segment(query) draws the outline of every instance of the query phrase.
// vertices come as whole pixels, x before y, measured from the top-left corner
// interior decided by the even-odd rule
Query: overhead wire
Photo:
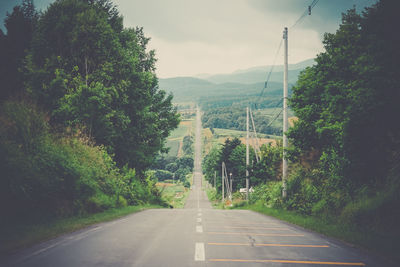
[[[271,75],[276,64],[276,61],[281,48],[282,47],[283,39],[281,39],[280,44],[279,42],[278,48],[275,54],[274,58],[273,63],[270,68],[270,70],[267,76],[266,83],[265,81],[264,86],[260,94],[259,98],[261,98],[265,90],[268,86],[268,83],[270,79]]]
[[[281,40],[278,46],[278,48],[274,56],[273,64],[272,64],[268,73],[267,78],[262,89],[260,94],[257,100],[254,104],[254,105],[257,109],[257,104],[263,95],[268,86],[273,70],[276,65],[276,61],[281,48],[282,46],[283,40],[281,37]],[[308,7],[296,21],[290,28],[291,29],[292,29],[300,23],[307,15],[311,15],[311,11],[319,1],[320,0],[313,0],[313,1]]]
[[[275,54],[273,62],[268,73],[267,78],[262,89],[260,94],[257,100],[254,104],[254,105],[257,110],[257,102],[260,101],[265,91],[268,87],[269,81],[276,63],[277,58],[281,48],[283,41],[282,37],[281,40],[278,46],[278,48]],[[300,16],[291,27],[288,28],[292,29],[302,22],[307,15],[311,15],[311,13],[312,9],[316,6],[319,1],[320,0],[313,0],[311,4],[308,7]],[[268,127],[279,117],[283,110],[283,106],[282,108],[279,112],[274,118],[267,126]],[[279,101],[277,107],[282,102],[283,98]]]

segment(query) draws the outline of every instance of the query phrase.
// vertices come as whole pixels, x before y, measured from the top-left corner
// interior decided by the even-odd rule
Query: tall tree
[[[319,54],[316,60],[317,64],[301,73],[298,83],[293,89],[293,96],[290,102],[299,120],[289,132],[289,136],[296,148],[303,154],[310,150],[319,153],[323,179],[327,195],[340,189],[349,193],[361,186],[384,186],[388,172],[397,162],[400,149],[400,129],[395,122],[400,111],[398,103],[400,99],[400,69],[396,66],[400,60],[398,48],[400,44],[399,38],[389,30],[392,22],[396,20],[396,1],[382,0],[360,15],[353,9],[344,14],[342,23],[335,34],[325,34],[324,41],[325,52]]]
[[[7,30],[6,34],[0,33],[0,79],[2,83],[0,87],[0,101],[1,101],[11,96],[15,96],[24,92],[23,80],[23,76],[20,69],[23,67],[23,61],[27,50],[30,46],[34,29],[38,18],[38,14],[35,8],[32,0],[24,0],[20,6],[15,6],[11,14],[7,13],[5,21],[5,26]]]
[[[40,18],[30,53],[27,57],[27,69],[28,89],[41,105],[51,111],[51,122],[56,125],[77,126],[85,131],[99,144],[105,145],[110,153],[114,153],[117,163],[121,166],[127,164],[141,173],[149,166],[158,152],[164,148],[165,140],[171,130],[178,125],[179,118],[171,102],[173,96],[167,96],[165,92],[158,89],[158,80],[154,72],[156,59],[154,51],[147,51],[148,40],[145,36],[142,28],[130,29],[123,29],[122,18],[109,0],[59,0],[52,4]]]

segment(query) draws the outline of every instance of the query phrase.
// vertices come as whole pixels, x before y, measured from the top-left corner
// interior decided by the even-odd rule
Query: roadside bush
[[[154,175],[157,179],[158,180],[160,181],[169,180],[173,179],[173,175],[175,175],[171,172],[166,170],[156,170],[154,174]]]
[[[310,173],[304,169],[299,167],[292,172],[288,179],[287,184],[287,189],[288,197],[283,205],[289,210],[295,210],[303,214],[311,215],[314,205],[321,199],[321,195],[317,187],[313,183],[312,177],[310,177]]]
[[[139,204],[160,202],[161,196],[150,177],[138,178],[134,170],[126,168],[120,170],[104,147],[92,144],[88,138],[80,133],[78,129],[54,133],[47,121],[46,115],[38,110],[33,104],[25,102],[9,101],[3,103],[0,109],[0,170],[0,213],[4,216],[0,223],[12,223],[19,220],[41,220],[51,217],[63,217],[79,214],[98,212],[114,207]]]
[[[183,184],[184,187],[186,188],[190,188],[190,182],[186,180]]]
[[[275,182],[268,182],[264,184],[254,187],[254,192],[250,194],[249,199],[250,203],[254,203],[259,202],[268,207],[281,208],[282,206],[282,199],[281,195],[282,189],[282,184],[281,182],[277,182],[273,181]]]

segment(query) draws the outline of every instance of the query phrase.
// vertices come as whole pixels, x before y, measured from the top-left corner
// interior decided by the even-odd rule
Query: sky
[[[284,26],[289,28],[288,39],[289,45],[289,63],[294,63],[315,57],[318,53],[323,52],[322,38],[325,32],[335,32],[341,21],[341,14],[354,6],[360,12],[367,6],[374,4],[377,0],[319,0],[312,10],[311,15],[306,15],[300,23],[292,27],[301,15],[306,11],[313,0],[113,0],[124,19],[124,27],[143,27],[145,34],[151,38],[149,48],[154,49],[158,60],[156,64],[158,77],[162,78],[182,76],[196,76],[200,74],[209,74],[230,73],[237,70],[253,67],[273,64],[276,56],[276,64],[283,64],[283,48],[277,55],[277,50],[282,37]],[[23,0],[0,0],[0,20],[4,21],[6,11],[11,12],[14,5],[19,4]],[[35,5],[40,9],[44,10],[53,0],[34,0]]]

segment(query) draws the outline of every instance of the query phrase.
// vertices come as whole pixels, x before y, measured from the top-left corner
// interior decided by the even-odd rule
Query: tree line
[[[155,185],[155,180],[147,171],[158,154],[166,150],[165,143],[170,133],[179,123],[179,117],[172,103],[172,96],[158,88],[158,80],[155,74],[155,52],[146,48],[149,41],[142,28],[124,28],[123,18],[110,0],[57,0],[41,13],[36,10],[32,0],[24,0],[22,4],[15,7],[5,20],[6,33],[0,32],[0,99],[1,103],[0,116],[1,125],[0,136],[0,167],[2,174],[0,181],[0,209],[11,220],[29,215],[40,217],[44,214],[50,216],[63,216],[98,211],[114,206],[150,202],[162,203]]]
[[[193,172],[194,164],[194,154],[193,147],[194,139],[192,135],[187,135],[183,137],[182,145],[182,149],[183,155],[179,157],[175,156],[170,156],[162,154],[158,156],[151,167],[151,169],[155,171],[155,174],[159,181],[170,180],[178,182],[178,181],[182,182],[184,186],[188,188],[190,187],[190,183],[187,178],[187,175]]]
[[[242,131],[246,131],[246,108],[241,106],[234,105],[229,107],[206,109],[202,117],[202,121],[203,127],[208,128],[215,128],[230,129]],[[282,129],[281,124],[282,120],[282,116],[274,117],[273,114],[279,115],[280,106],[272,113],[267,115],[266,110],[258,110],[254,112],[254,122],[257,132],[266,134],[275,135],[282,135]]]
[[[238,138],[228,139],[225,140],[224,144],[215,146],[211,150],[203,159],[203,171],[206,179],[210,184],[214,185],[214,177],[216,174],[216,188],[217,192],[222,192],[221,169],[222,164],[224,161],[227,171],[229,177],[232,173],[233,181],[233,191],[237,191],[241,188],[246,188],[246,145],[241,143],[241,142]],[[254,150],[250,145],[250,165],[248,169],[252,187],[254,187],[265,183],[269,181],[275,181],[281,177],[280,171],[282,159],[282,145],[280,141],[275,145],[269,144],[265,144],[260,147],[261,154],[261,158],[258,163]]]

